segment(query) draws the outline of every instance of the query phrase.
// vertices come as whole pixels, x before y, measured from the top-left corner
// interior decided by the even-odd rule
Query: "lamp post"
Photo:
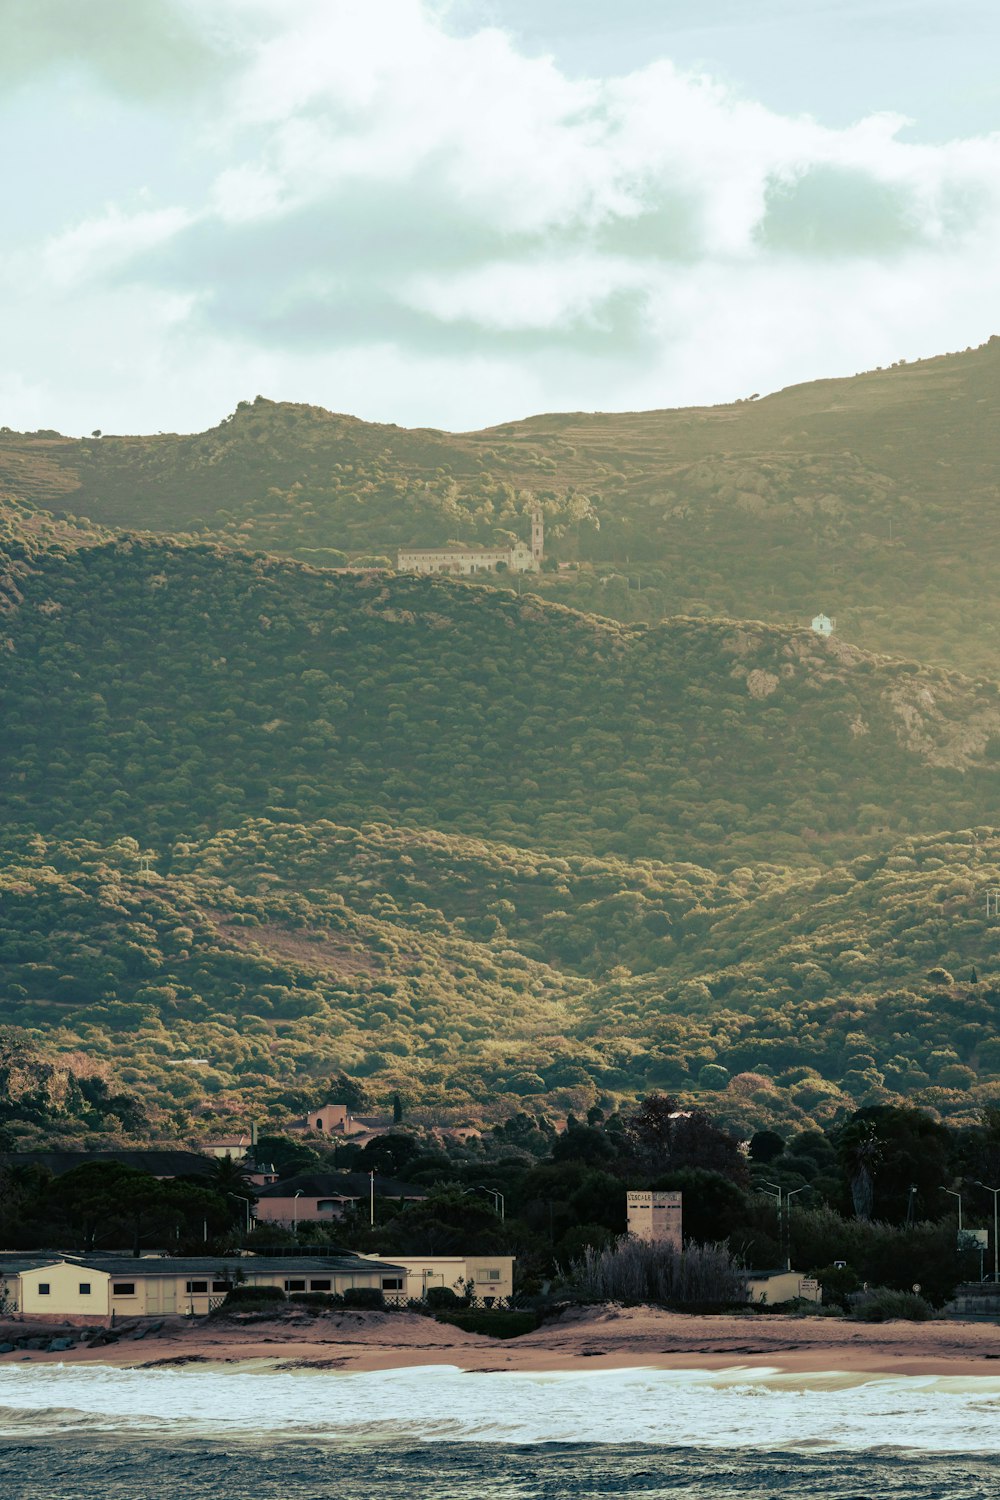
[[[998,1245],[998,1195],[1000,1195],[1000,1187],[992,1187],[977,1180],[976,1185],[993,1194],[993,1239],[994,1261],[994,1284],[1000,1283],[1000,1245]]]
[[[230,1191],[228,1195],[237,1199],[245,1204],[245,1232],[248,1237],[251,1229],[251,1204],[252,1200],[245,1196],[234,1193]]]
[[[807,1183],[785,1193],[785,1220],[786,1242],[786,1269],[791,1271],[791,1258],[790,1249],[791,1245],[790,1224],[790,1204],[793,1197],[802,1192],[809,1190],[811,1185]]]
[[[951,1196],[955,1196],[958,1202],[958,1235],[960,1241],[963,1231],[963,1220],[962,1197],[960,1192],[955,1190],[942,1189],[942,1191]]]
[[[302,1194],[303,1190],[297,1190],[293,1197],[293,1234],[297,1235],[297,1215],[298,1211],[297,1200]]]
[[[494,1210],[503,1222],[505,1218],[505,1199],[503,1194],[498,1191],[483,1185],[476,1186],[463,1190],[463,1195],[469,1194],[481,1191],[488,1193],[494,1198]]]

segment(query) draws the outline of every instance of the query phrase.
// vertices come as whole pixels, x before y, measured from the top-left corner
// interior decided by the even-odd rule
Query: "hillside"
[[[360,555],[392,555],[399,543],[488,539],[522,526],[527,491],[539,496],[547,514],[550,554],[582,569],[540,581],[540,590],[581,608],[630,620],[680,614],[758,618],[793,627],[822,608],[837,618],[840,634],[857,645],[979,673],[993,669],[999,624],[989,564],[1000,539],[995,431],[1000,405],[1000,338],[980,348],[840,380],[818,381],[726,407],[640,413],[543,415],[471,435],[407,430],[258,398],[203,435],[66,439],[54,434],[0,433],[0,489],[60,514],[84,514],[105,525],[215,538],[327,565]]]
[[[497,590],[418,578],[344,577],[205,547],[126,540],[37,557],[20,585],[22,600],[3,622],[0,693],[5,725],[0,805],[7,827],[110,842],[124,834],[165,853],[176,840],[257,816],[400,824],[482,836],[549,852],[690,861],[730,868],[747,863],[831,863],[915,829],[973,826],[995,802],[1000,766],[1000,695],[996,684],[868,655],[832,640],[747,622],[674,620],[652,627],[626,627]]]
[[[161,873],[129,838],[108,846],[33,838],[10,841],[0,876],[0,943],[5,973],[0,1022],[23,1027],[52,1047],[117,1076],[163,1129],[188,1130],[199,1115],[284,1121],[342,1070],[365,1081],[378,1098],[401,1089],[416,1118],[467,1120],[542,1108],[583,1112],[663,1087],[743,1127],[824,1124],[859,1102],[898,1098],[965,1120],[1000,1091],[1000,924],[986,919],[982,894],[998,873],[1000,839],[983,831],[904,843],[890,854],[799,877],[545,856],[447,835],[256,821],[177,848],[169,873]]]

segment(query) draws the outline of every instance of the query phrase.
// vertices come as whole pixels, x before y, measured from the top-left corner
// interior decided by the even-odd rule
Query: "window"
[[[114,1296],[135,1296],[135,1283],[115,1283],[112,1288]]]
[[[227,1280],[215,1280],[212,1284],[212,1292],[227,1292],[232,1289],[233,1283]]]
[[[41,1296],[46,1296],[50,1295],[50,1283],[40,1283],[38,1289],[38,1294]]]
[[[497,1282],[501,1280],[501,1273],[499,1269],[489,1269],[486,1274],[486,1279],[490,1281]]]
[[[306,1291],[306,1283],[304,1279],[285,1280],[284,1287],[286,1292],[299,1291]]]
[[[186,1284],[186,1289],[189,1294],[200,1294],[207,1293],[208,1289],[208,1285],[207,1281],[188,1281]]]
[[[394,1278],[383,1278],[382,1283],[383,1290],[388,1291],[402,1291],[404,1285],[403,1278]]]
[[[485,1281],[497,1282],[501,1280],[501,1273],[499,1269],[483,1268],[477,1268],[475,1275],[476,1282]]]
[[[79,1283],[79,1295],[83,1296],[87,1296],[91,1294],[91,1283]]]
[[[312,1279],[310,1282],[310,1289],[313,1291],[330,1292],[332,1287],[332,1282],[328,1279]]]

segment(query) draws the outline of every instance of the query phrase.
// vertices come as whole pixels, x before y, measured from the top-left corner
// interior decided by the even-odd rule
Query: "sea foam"
[[[205,1438],[330,1441],[348,1445],[461,1443],[498,1445],[579,1444],[630,1444],[776,1451],[876,1451],[891,1448],[940,1453],[993,1453],[1000,1444],[1000,1380],[993,1378],[917,1377],[863,1377],[848,1374],[788,1375],[765,1366],[712,1371],[634,1369],[561,1373],[467,1373],[448,1365],[360,1374],[203,1366],[164,1370],[124,1370],[99,1365],[0,1365],[0,1437],[50,1436],[86,1428],[87,1433]]]

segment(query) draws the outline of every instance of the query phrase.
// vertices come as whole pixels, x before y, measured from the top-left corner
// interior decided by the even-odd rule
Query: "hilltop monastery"
[[[427,574],[440,573],[465,576],[486,572],[495,572],[500,565],[507,570],[520,573],[540,571],[544,553],[544,527],[542,510],[537,506],[532,510],[530,547],[520,539],[508,548],[444,547],[433,549],[400,549],[397,555],[397,570]]]

